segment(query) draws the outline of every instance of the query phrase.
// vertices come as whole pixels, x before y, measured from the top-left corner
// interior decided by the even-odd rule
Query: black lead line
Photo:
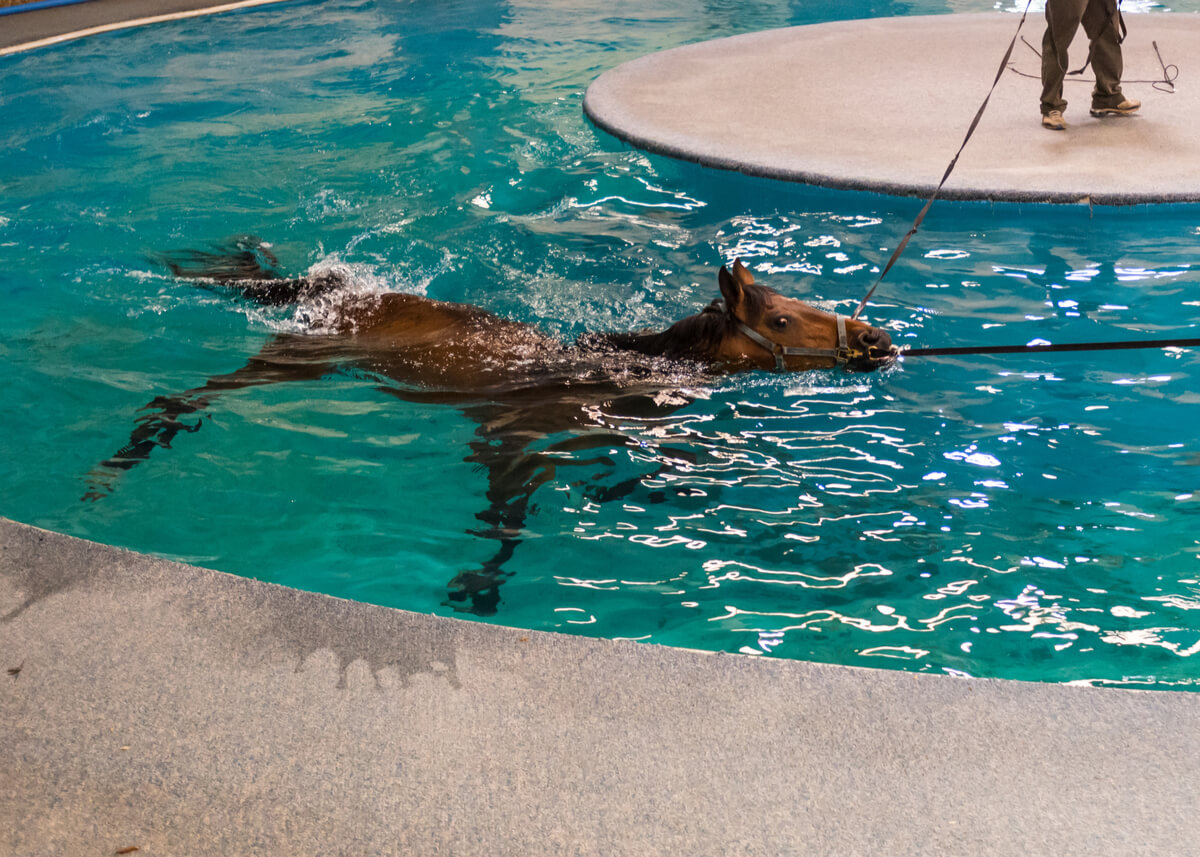
[[[989,354],[1032,354],[1110,350],[1155,349],[1200,347],[1200,338],[1174,338],[1170,339],[1140,340],[1125,340],[1105,342],[1055,343],[1016,345],[975,346],[920,348],[901,349],[898,353],[901,357],[963,356]]]

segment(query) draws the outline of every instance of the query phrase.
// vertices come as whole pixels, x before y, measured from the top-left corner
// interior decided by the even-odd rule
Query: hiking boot
[[[1065,130],[1067,126],[1062,111],[1058,110],[1052,110],[1042,116],[1042,126],[1050,130],[1061,131]]]
[[[1099,107],[1093,106],[1090,112],[1092,116],[1097,117],[1109,115],[1115,115],[1124,116],[1131,115],[1139,109],[1141,105],[1140,101],[1129,99],[1125,99],[1120,103],[1113,107]]]

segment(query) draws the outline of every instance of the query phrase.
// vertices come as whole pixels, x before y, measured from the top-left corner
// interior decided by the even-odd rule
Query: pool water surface
[[[41,527],[340,597],[467,618],[449,583],[497,553],[476,515],[487,509],[487,475],[468,459],[479,425],[451,406],[400,402],[358,372],[216,396],[187,432],[120,477],[109,497],[83,502],[90,471],[128,441],[142,406],[243,366],[276,332],[304,332],[305,320],[172,280],[155,254],[257,234],[292,275],[338,267],[362,291],[404,291],[478,305],[569,340],[584,332],[665,326],[716,298],[716,269],[740,257],[762,282],[827,309],[852,312],[922,202],[769,182],[648,156],[592,128],[581,113],[582,92],[601,71],[651,51],[734,33],[841,18],[992,10],[993,3],[561,2],[296,2],[112,34],[0,60],[0,351],[5,362],[0,514]],[[1158,351],[914,359],[877,373],[746,374],[687,387],[688,403],[667,416],[608,415],[619,435],[604,448],[556,452],[560,466],[535,493],[488,622],[732,652],[964,675],[1168,688],[1194,686],[1200,642],[1200,354]],[[938,203],[866,312],[900,344],[932,346],[1195,336],[1200,310],[1195,258],[1200,210],[1190,206],[1104,208]]]

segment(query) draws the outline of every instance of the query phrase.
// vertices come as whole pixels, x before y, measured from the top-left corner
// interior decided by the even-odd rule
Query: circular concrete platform
[[[685,46],[640,58],[602,74],[587,91],[583,109],[597,126],[640,148],[724,169],[824,186],[918,196],[932,194],[987,91],[1020,18],[1015,14],[993,13],[847,21],[754,33]],[[1066,83],[1068,130],[1054,133],[1040,126],[1040,58],[1033,48],[1019,41],[982,120],[942,194],[944,198],[1118,204],[1200,201],[1200,90],[1187,85],[1200,49],[1200,14],[1126,15],[1129,31],[1124,47],[1126,94],[1144,102],[1139,116],[1098,119],[1089,116],[1091,71]],[[1153,43],[1166,63],[1183,67],[1173,95],[1152,85],[1165,76]],[[1039,50],[1045,21],[1031,13],[1021,34]],[[1087,44],[1081,32],[1070,54],[1073,67],[1083,63]]]

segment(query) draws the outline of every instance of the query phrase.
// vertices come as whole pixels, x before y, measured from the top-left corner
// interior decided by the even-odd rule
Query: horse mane
[[[713,356],[724,339],[736,331],[737,320],[720,300],[715,300],[699,313],[684,318],[662,331],[638,331],[622,333],[593,334],[580,341],[585,344],[631,351],[649,356],[659,356],[668,358],[705,360]],[[768,296],[778,293],[768,287],[752,284],[743,285],[742,320],[749,323],[759,318],[765,310]]]

